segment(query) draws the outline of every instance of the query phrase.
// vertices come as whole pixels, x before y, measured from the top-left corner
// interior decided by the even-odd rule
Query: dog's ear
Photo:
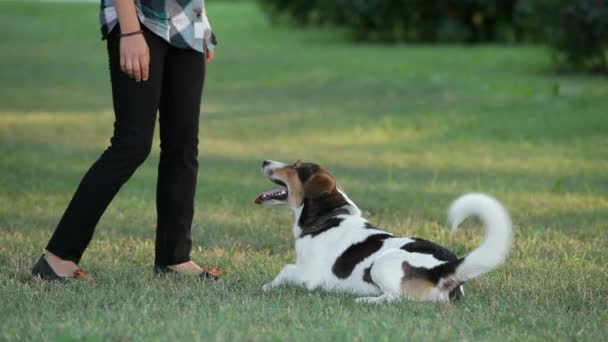
[[[303,187],[304,191],[304,197],[313,199],[320,198],[324,196],[328,195],[334,192],[336,188],[336,183],[332,176],[324,172],[315,174],[306,181]]]

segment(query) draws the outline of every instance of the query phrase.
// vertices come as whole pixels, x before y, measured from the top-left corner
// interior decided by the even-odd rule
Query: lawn
[[[235,340],[602,340],[608,333],[608,79],[596,76],[553,74],[549,54],[540,46],[404,46],[353,45],[343,31],[324,28],[307,30],[269,25],[260,11],[250,3],[210,2],[207,7],[220,41],[215,61],[209,68],[201,119],[199,179],[195,219],[193,259],[227,269],[225,281],[209,284],[182,277],[155,278],[152,274],[157,148],[115,199],[102,219],[80,266],[99,277],[95,282],[74,282],[64,285],[33,281],[28,274],[33,261],[39,256],[85,170],[108,145],[113,123],[105,47],[97,30],[97,4],[40,4],[17,1],[0,3],[0,293],[0,340],[142,340],[146,339]],[[438,241],[463,256],[480,242],[482,231],[473,221],[452,237],[446,227],[445,210],[453,198],[466,191],[487,191],[503,201],[513,216],[515,235],[514,246],[507,265],[466,285],[467,298],[451,305],[405,302],[375,307],[355,304],[352,295],[285,287],[267,295],[258,289],[294,258],[290,211],[254,206],[255,194],[273,186],[258,171],[265,158],[291,162],[299,158],[319,162],[332,171],[348,194],[370,217],[371,222],[399,235],[413,235]]]

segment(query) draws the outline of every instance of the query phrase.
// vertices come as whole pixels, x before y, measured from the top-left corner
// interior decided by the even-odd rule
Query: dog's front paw
[[[267,283],[262,286],[261,289],[264,292],[268,292],[274,289],[275,287],[271,282],[269,283]]]

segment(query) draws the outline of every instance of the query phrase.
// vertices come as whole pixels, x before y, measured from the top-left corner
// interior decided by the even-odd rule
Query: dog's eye
[[[297,163],[293,163],[295,164],[290,165],[289,168],[295,169],[299,168],[298,167]]]

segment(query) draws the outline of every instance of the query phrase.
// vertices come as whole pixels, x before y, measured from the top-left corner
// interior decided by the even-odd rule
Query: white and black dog
[[[448,214],[453,230],[469,216],[478,216],[485,227],[485,238],[480,246],[464,258],[459,258],[447,249],[424,239],[394,237],[391,233],[375,227],[362,217],[359,208],[346,196],[329,172],[317,164],[299,161],[290,165],[272,161],[263,161],[262,173],[282,188],[262,193],[254,201],[259,204],[286,204],[295,211],[295,221],[293,232],[295,237],[296,262],[285,266],[272,282],[264,285],[263,290],[267,291],[283,284],[293,284],[303,286],[310,290],[318,288],[349,291],[366,297],[358,298],[357,302],[379,303],[402,298],[443,302],[463,295],[462,285],[469,280],[494,269],[504,262],[511,246],[512,234],[510,217],[505,209],[497,200],[484,194],[472,193],[464,195],[453,202]]]

